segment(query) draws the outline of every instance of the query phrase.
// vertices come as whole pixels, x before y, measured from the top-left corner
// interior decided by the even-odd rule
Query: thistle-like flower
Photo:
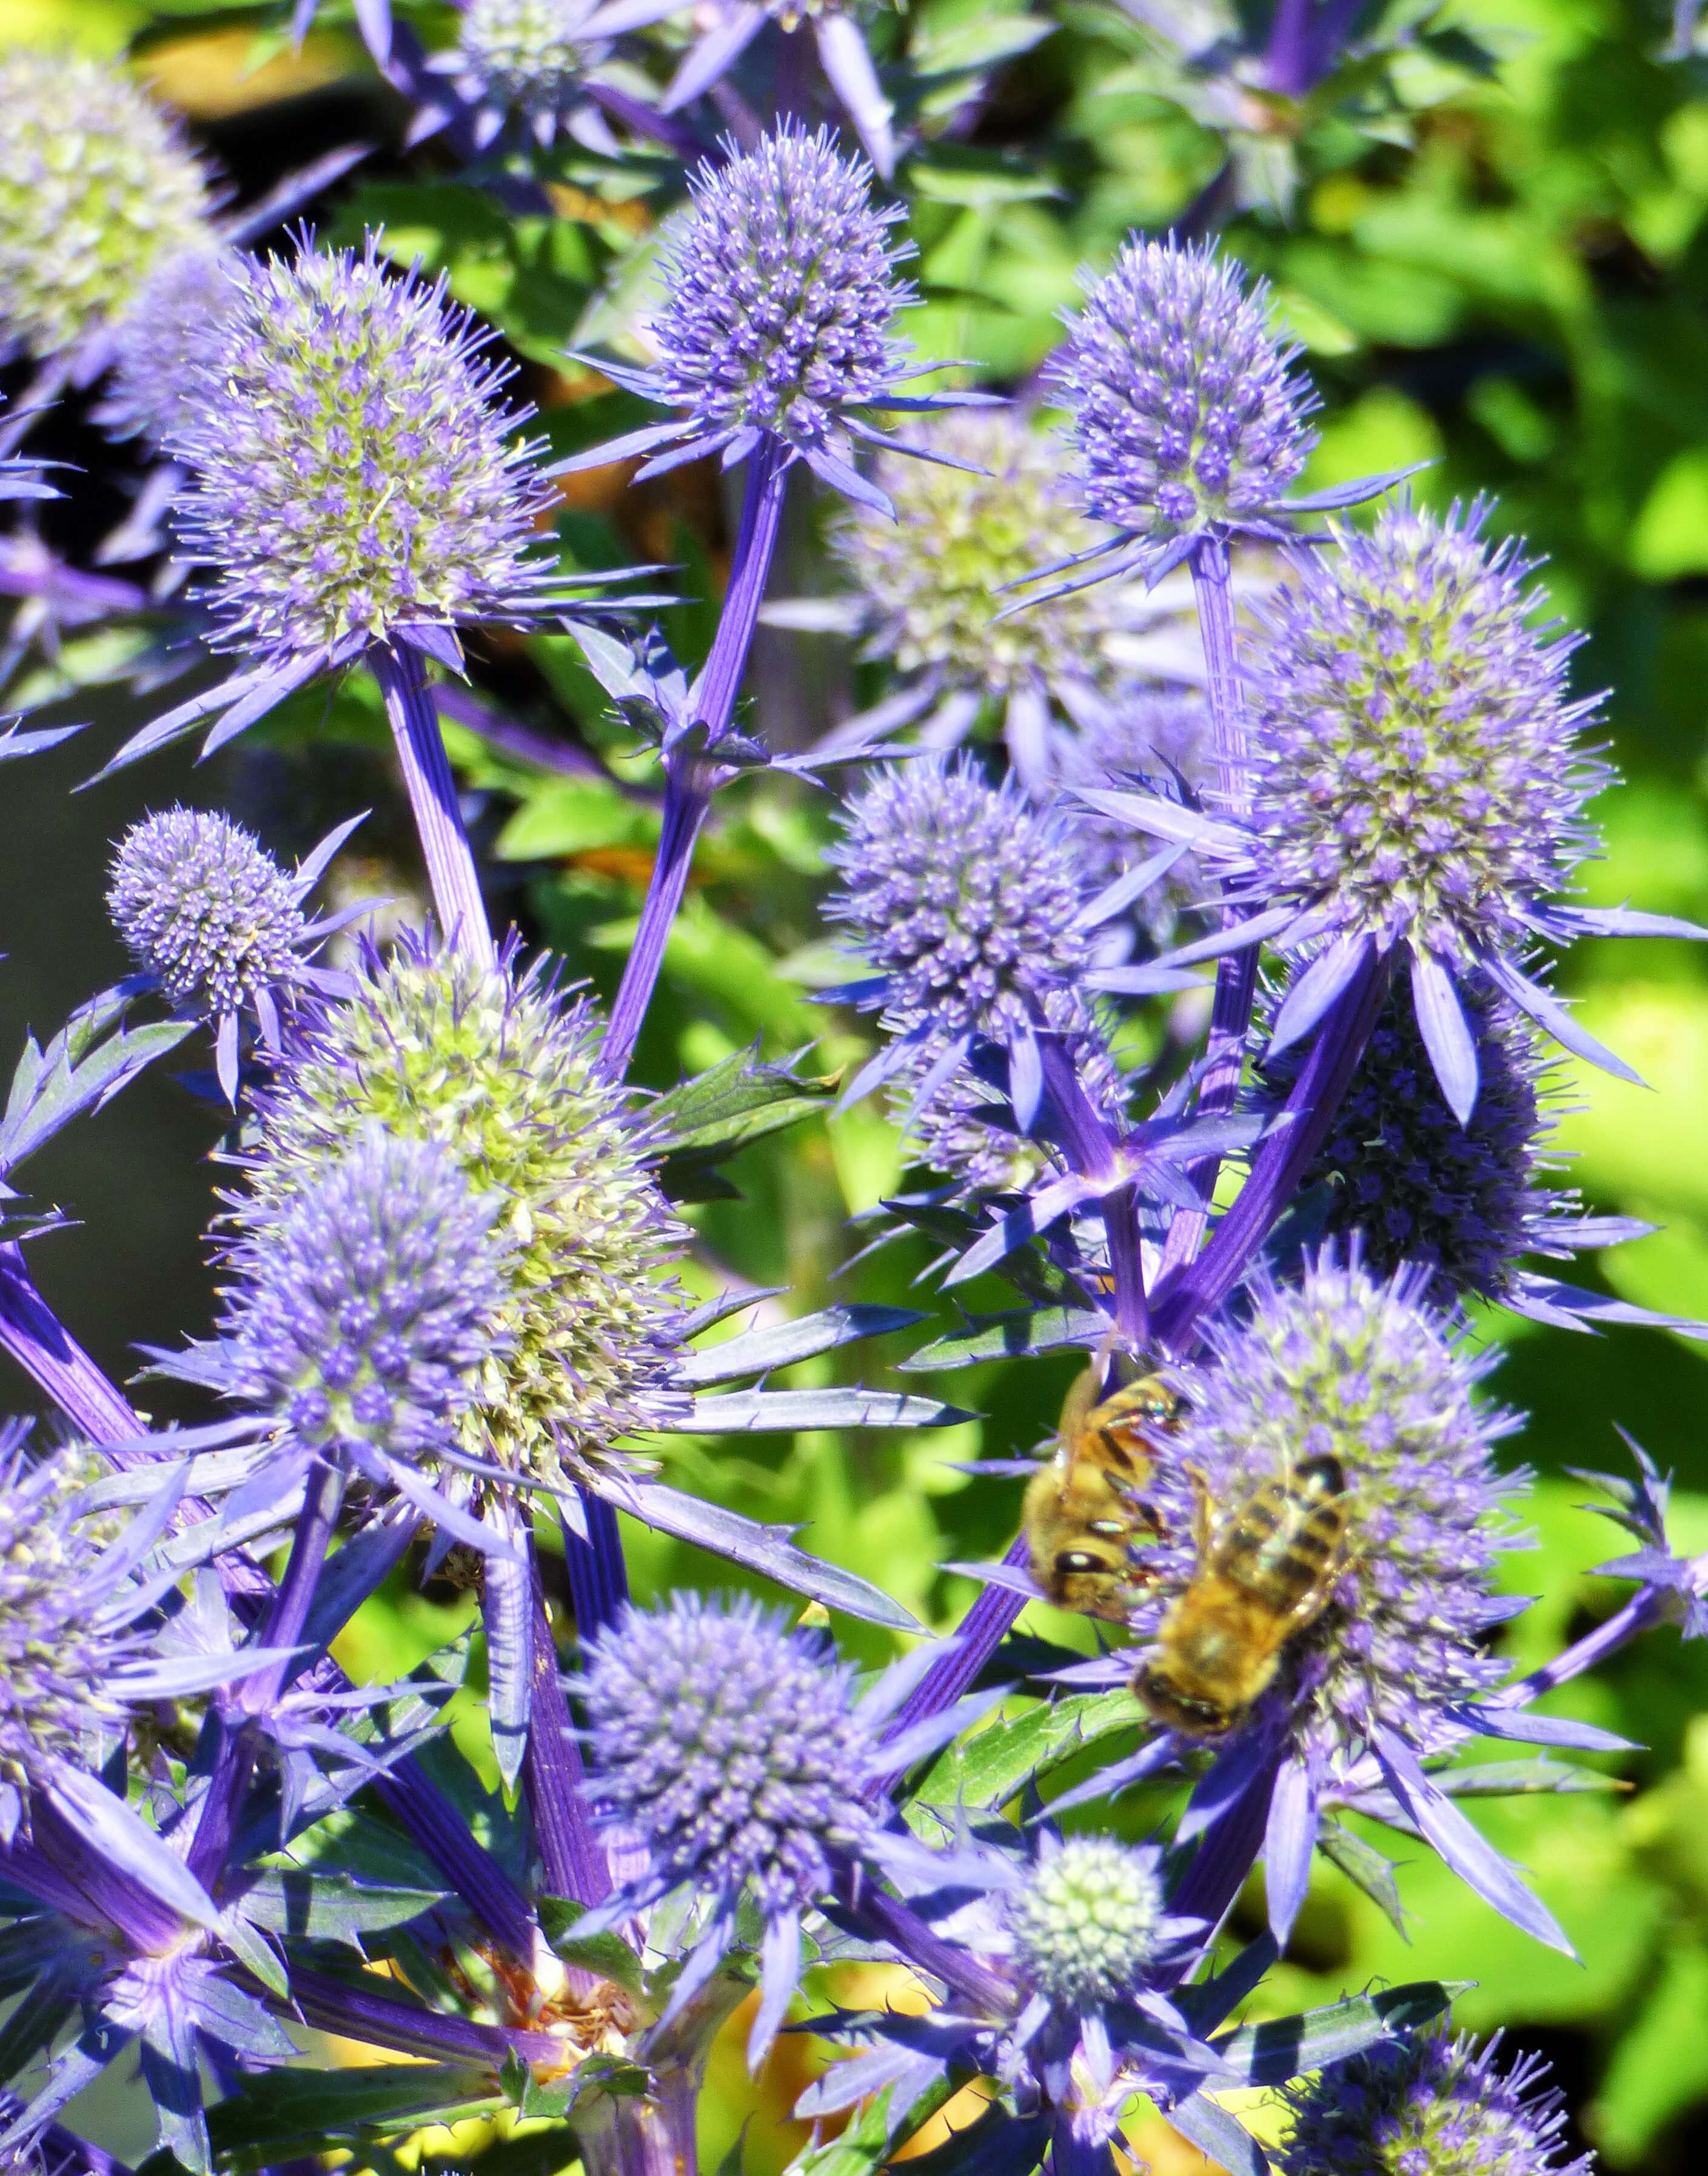
[[[1443,1310],[1473,1297],[1566,1327],[1621,1319],[1681,1328],[1681,1322],[1535,1273],[1520,1258],[1533,1253],[1569,1260],[1575,1252],[1642,1236],[1652,1227],[1629,1219],[1585,1216],[1575,1190],[1546,1184],[1555,1118],[1549,1102],[1557,1069],[1532,1022],[1483,980],[1471,979],[1461,993],[1474,1039],[1481,1085],[1475,1111],[1462,1126],[1442,1096],[1407,994],[1390,991],[1324,1144],[1300,1183],[1303,1192],[1322,1189],[1320,1232],[1343,1243],[1360,1233],[1364,1265],[1376,1276],[1390,1276],[1408,1263],[1433,1269],[1428,1303]],[[1296,1048],[1264,1067],[1266,1085],[1283,1095],[1298,1069]]]
[[[1553,1719],[1536,1725],[1493,1696],[1506,1667],[1485,1648],[1488,1632],[1514,1613],[1494,1584],[1499,1557],[1517,1544],[1506,1510],[1526,1477],[1502,1475],[1491,1452],[1515,1423],[1474,1395],[1490,1361],[1470,1352],[1425,1297],[1432,1272],[1413,1266],[1382,1281],[1365,1269],[1355,1244],[1346,1258],[1325,1249],[1293,1286],[1255,1278],[1238,1317],[1210,1325],[1205,1357],[1168,1372],[1186,1412],[1156,1449],[1150,1491],[1164,1544],[1139,1553],[1154,1584],[1134,1624],[1153,1644],[1140,1661],[1137,1691],[1183,1745],[1209,1737],[1235,1763],[1266,1747],[1277,1768],[1266,1852],[1271,1921],[1284,1935],[1303,1896],[1322,1803],[1388,1794],[1474,1889],[1542,1938],[1568,1947],[1552,1918],[1424,1772],[1421,1764],[1480,1732],[1503,1738],[1553,1733],[1553,1743],[1607,1742]],[[1297,1581],[1249,1586],[1254,1536],[1297,1531]],[[1262,1636],[1222,1640],[1219,1610],[1248,1590]]]
[[[1592,2156],[1564,2158],[1564,2103],[1540,2058],[1522,2054],[1504,2069],[1496,2066],[1501,2037],[1497,2033],[1478,2050],[1468,2035],[1452,2037],[1440,2027],[1412,2033],[1333,2064],[1286,2089],[1289,2123],[1276,2160],[1284,2176],[1592,2176]]]
[[[590,1791],[602,1822],[646,1858],[645,1873],[601,1909],[599,1920],[613,1923],[683,1885],[704,1898],[706,1918],[661,2021],[667,2024],[703,1985],[735,1940],[737,1905],[748,1898],[764,1921],[761,1960],[762,2001],[748,2045],[756,2068],[771,2043],[799,1977],[802,1914],[834,1891],[840,1867],[862,1857],[906,1852],[905,1839],[884,1844],[882,1808],[870,1786],[896,1759],[895,1746],[880,1751],[877,1733],[905,1689],[898,1673],[888,1673],[856,1706],[851,1667],[835,1662],[826,1640],[742,1597],[726,1601],[682,1594],[655,1612],[629,1608],[591,1644],[581,1687],[590,1722]]]
[[[855,470],[851,438],[880,446],[899,446],[853,412],[860,408],[924,408],[966,401],[968,395],[903,396],[897,387],[918,373],[889,329],[897,312],[917,298],[894,270],[910,249],[890,247],[889,229],[903,216],[900,206],[876,207],[870,201],[871,169],[840,153],[832,135],[786,122],[749,153],[702,166],[688,180],[693,206],[665,252],[662,297],[650,325],[660,361],[646,373],[597,360],[595,366],[628,389],[685,411],[678,422],[650,427],[576,457],[562,472],[645,453],[640,478],[715,452],[729,467],[770,440],[835,488],[893,515],[889,499]]]
[[[339,826],[291,874],[280,866],[250,832],[220,813],[176,807],[133,826],[120,842],[112,862],[107,904],[113,922],[140,972],[155,982],[171,1006],[215,1025],[218,1076],[229,1101],[237,1100],[241,1015],[253,1012],[268,1052],[281,1054],[280,1020],[305,989],[342,996],[353,987],[348,975],[316,965],[313,955],[334,931],[365,911],[360,905],[329,919],[311,919],[304,905],[355,824]]]
[[[348,1001],[296,1014],[274,1083],[262,1093],[250,1196],[236,1209],[240,1228],[253,1242],[376,1122],[391,1136],[438,1144],[455,1160],[475,1197],[501,1200],[495,1235],[505,1246],[493,1341],[481,1356],[460,1437],[463,1455],[483,1472],[495,1466],[520,1482],[558,1489],[608,1465],[615,1439],[665,1416],[681,1303],[663,1274],[681,1236],[654,1183],[622,1092],[604,1081],[596,1065],[598,1023],[588,1005],[559,993],[542,965],[520,970],[513,948],[494,969],[406,939],[388,959],[367,955]]]
[[[376,1482],[397,1484],[400,1471],[444,1461],[475,1399],[478,1365],[492,1352],[504,1301],[502,1244],[492,1233],[500,1198],[474,1195],[454,1152],[434,1140],[392,1136],[370,1120],[347,1150],[269,1213],[247,1213],[242,1238],[225,1259],[233,1280],[221,1328],[229,1355],[228,1390],[278,1423],[285,1439],[272,1470],[283,1493],[318,1456],[343,1461]]]
[[[593,113],[585,95],[586,78],[611,50],[599,28],[601,0],[463,0],[454,49],[430,63],[436,71],[449,76],[473,109],[476,140],[483,146],[494,141],[512,117],[540,143],[549,145],[562,125],[576,133],[585,130]]]
[[[117,440],[140,436],[153,449],[192,428],[194,403],[205,389],[205,373],[225,319],[237,306],[248,260],[233,248],[218,247],[210,236],[197,246],[180,248],[161,257],[140,286],[136,299],[113,326],[108,390],[96,413],[104,428]]]
[[[1132,237],[1109,273],[1096,283],[1048,373],[1053,390],[1071,413],[1085,511],[1116,532],[1108,541],[1033,569],[1039,577],[1091,559],[1107,563],[1060,588],[1065,590],[1135,569],[1153,580],[1184,559],[1199,540],[1242,533],[1272,539],[1286,536],[1287,494],[1314,442],[1304,420],[1316,401],[1308,382],[1287,368],[1298,350],[1281,345],[1269,329],[1267,285],[1259,281],[1248,293],[1242,268],[1209,245],[1193,247]]]
[[[184,144],[172,120],[133,81],[109,64],[81,56],[14,46],[0,57],[0,342],[42,359],[64,356],[130,309],[155,268],[171,254],[209,245],[214,208],[205,171]]]
[[[1568,699],[1565,666],[1575,644],[1532,623],[1538,599],[1525,585],[1531,567],[1513,543],[1485,543],[1482,503],[1441,520],[1406,504],[1384,509],[1370,534],[1338,530],[1336,552],[1300,559],[1265,613],[1270,631],[1250,675],[1248,813],[1211,818],[1134,794],[1089,792],[1091,804],[1155,835],[1189,844],[1251,911],[1236,942],[1315,948],[1275,1023],[1279,1047],[1302,1038],[1372,959],[1406,948],[1418,1025],[1450,1108],[1466,1120],[1478,1091],[1475,1042],[1457,991],[1476,972],[1579,1055],[1629,1075],[1518,962],[1539,936],[1561,942],[1580,933],[1703,935],[1673,917],[1562,906],[1550,901],[1595,845],[1583,808],[1608,775],[1580,743],[1595,702]]]
[[[1054,1029],[1083,1043],[1101,1043],[1077,982],[1091,959],[1092,934],[1080,919],[1089,899],[1069,825],[1037,812],[1012,779],[991,786],[966,758],[951,764],[924,759],[879,773],[848,810],[844,835],[830,855],[844,883],[826,911],[847,928],[873,976],[851,992],[863,1009],[879,1009],[892,1041],[857,1084],[862,1090],[922,1059],[930,1069],[925,1096],[957,1069],[976,1042],[988,1042],[1011,1054],[1033,1044],[1039,1029]]]

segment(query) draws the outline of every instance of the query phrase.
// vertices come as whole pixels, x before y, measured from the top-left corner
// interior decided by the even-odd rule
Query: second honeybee
[[[1071,1385],[1059,1419],[1056,1455],[1028,1482],[1023,1521],[1032,1577],[1040,1589],[1059,1606],[1118,1623],[1124,1622],[1139,1580],[1128,1544],[1136,1537],[1157,1535],[1156,1519],[1140,1503],[1138,1493],[1152,1463],[1145,1432],[1169,1425],[1180,1412],[1179,1402],[1155,1376],[1141,1379],[1100,1400],[1098,1370],[1088,1365]]]
[[[1157,1720],[1189,1735],[1222,1737],[1243,1720],[1276,1677],[1286,1645],[1324,1613],[1345,1567],[1350,1513],[1346,1475],[1338,1459],[1325,1454],[1303,1461],[1286,1475],[1266,1482],[1211,1531],[1209,1505],[1199,1482],[1199,1557],[1190,1582],[1169,1608],[1158,1630],[1156,1653],[1137,1673],[1134,1690]]]

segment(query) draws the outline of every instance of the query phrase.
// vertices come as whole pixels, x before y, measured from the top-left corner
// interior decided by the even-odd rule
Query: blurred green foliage
[[[1331,112],[1284,153],[1291,215],[1259,205],[1231,220],[1230,244],[1270,277],[1325,400],[1311,486],[1428,458],[1416,489],[1433,503],[1492,492],[1495,527],[1530,539],[1563,615],[1586,630],[1580,685],[1611,687],[1607,736],[1624,781],[1602,802],[1608,851],[1590,877],[1593,897],[1708,919],[1708,68],[1658,57],[1665,24],[1635,0],[1463,0],[1449,18],[1466,48],[1410,53],[1395,73],[1397,111],[1375,128]],[[1613,2169],[1685,2170],[1708,2158],[1708,1655],[1663,1630],[1558,1700],[1645,1749],[1602,1761],[1607,1790],[1488,1803],[1482,1817],[1575,1937],[1582,1967],[1548,1956],[1499,1921],[1424,1852],[1401,1874],[1406,1933],[1325,1867],[1294,1950],[1265,1997],[1290,2010],[1379,1978],[1469,1978],[1462,2021],[1543,2031]],[[929,144],[902,174],[926,303],[910,329],[920,346],[1013,384],[1043,358],[1084,266],[1101,264],[1132,225],[1166,226],[1213,180],[1222,156],[1154,35],[1114,5],[1065,0],[1053,32],[995,84],[971,141]],[[361,182],[329,223],[335,240],[383,221],[394,253],[439,266],[524,360],[552,444],[568,451],[639,420],[633,405],[563,361],[567,344],[623,335],[673,183],[663,164],[628,172],[560,153],[558,217],[514,219],[438,160]],[[675,1448],[672,1478],[764,1519],[808,1523],[813,1547],[875,1578],[934,1624],[951,1623],[976,1590],[939,1564],[997,1553],[1014,1531],[1017,1485],[964,1474],[956,1461],[1023,1452],[1047,1434],[1073,1363],[981,1365],[946,1386],[983,1424],[901,1442],[826,1437]],[[1665,1227],[1605,1263],[1613,1289],[1650,1306],[1708,1316],[1708,957],[1697,947],[1583,945],[1569,968],[1587,1024],[1643,1071],[1645,1091],[1567,1069],[1558,1139],[1589,1200]],[[866,1046],[851,1015],[821,1007],[824,801],[774,781],[732,789],[706,837],[641,1050],[642,1075],[659,1086],[755,1040],[770,1057],[812,1046],[817,1073],[857,1064]],[[1526,1666],[1610,1612],[1623,1591],[1591,1571],[1620,1546],[1569,1470],[1618,1463],[1618,1422],[1678,1476],[1680,1535],[1708,1547],[1708,1346],[1640,1330],[1582,1337],[1488,1316],[1476,1333],[1507,1348],[1494,1387],[1530,1417],[1519,1447],[1536,1469],[1535,1552],[1510,1560],[1515,1588],[1544,1597],[1507,1641]],[[452,742],[465,778],[492,798],[492,840],[535,933],[608,994],[628,938],[657,829],[650,769],[617,734],[567,639],[496,647],[492,699],[536,726],[566,712],[610,776],[556,775],[464,730]],[[748,1150],[730,1169],[741,1197],[697,1207],[690,1282],[790,1286],[802,1310],[835,1297],[906,1302],[929,1252],[904,1240],[857,1262],[858,1218],[901,1178],[895,1136],[870,1106]],[[584,567],[620,563],[639,549],[684,567],[670,636],[690,656],[707,641],[726,533],[710,483],[673,497],[583,498],[563,520],[564,547]],[[181,48],[206,17],[253,32],[253,12],[185,0],[148,11],[125,0],[0,0],[0,33],[113,47],[151,23],[150,62],[168,92],[197,79]],[[876,694],[877,683],[820,639],[761,637],[759,722],[781,737],[808,737],[831,702]],[[454,1621],[400,1589],[363,1619],[360,1667],[404,1668]],[[356,690],[302,704],[269,737],[381,745],[381,721]],[[927,0],[913,19],[917,40],[999,45],[1014,16],[978,0]],[[633,1576],[643,1594],[721,1575],[677,1544],[630,1527]],[[778,2167],[795,2138],[771,2092],[748,2166]],[[715,2159],[734,2131],[739,2082],[717,2070],[708,2114]],[[790,544],[791,583],[825,585],[806,524]],[[1085,1648],[1087,1627],[1038,1609],[1031,1629]],[[334,27],[321,50],[356,70],[360,50]],[[1120,1818],[1142,1832],[1161,1803],[1138,1793]],[[855,1653],[880,1660],[883,1635],[844,1627]]]

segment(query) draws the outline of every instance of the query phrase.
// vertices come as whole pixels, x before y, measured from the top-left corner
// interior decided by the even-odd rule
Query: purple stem
[[[14,1243],[0,1243],[0,1343],[91,1443],[103,1447],[131,1443],[146,1434],[145,1424],[86,1352],[72,1338],[42,1298],[29,1273],[21,1248]],[[115,1459],[115,1464],[131,1466],[149,1462],[147,1454],[136,1451]]]
[[[105,1923],[117,1929],[132,1948],[143,1954],[168,1955],[181,1945],[184,1932],[180,1915],[121,1871],[79,1828],[63,1816],[46,1791],[35,1794],[31,1811],[33,1842],[17,1838],[0,1858],[0,1864],[24,1887],[85,1924]],[[63,1901],[52,1896],[57,1887]]]
[[[1117,1167],[1117,1142],[1091,1104],[1060,1036],[1046,1031],[1037,1036],[1046,1087],[1061,1129],[1063,1145],[1074,1169],[1088,1178],[1101,1179]],[[1103,1198],[1101,1207],[1109,1251],[1117,1323],[1123,1334],[1137,1346],[1148,1340],[1150,1324],[1134,1187],[1123,1186]]]
[[[424,1851],[474,1916],[511,1956],[525,1963],[533,1956],[535,1921],[527,1899],[475,1839],[464,1817],[411,1758],[373,1781],[375,1792]]]
[[[533,1587],[532,1689],[530,1726],[523,1776],[549,1893],[591,1905],[601,1901],[612,1892],[612,1883],[607,1856],[589,1826],[584,1787],[585,1771],[559,1675],[557,1649],[546,1607],[536,1552],[530,1552]]]
[[[585,88],[590,98],[608,115],[639,136],[650,138],[684,160],[698,163],[708,156],[710,149],[694,129],[674,116],[666,114],[609,84],[591,77],[585,79]]]
[[[255,1756],[253,1721],[276,1701],[294,1665],[287,1661],[271,1665],[241,1687],[231,1712],[220,1712],[214,1765],[187,1858],[190,1870],[213,1895],[226,1864]],[[299,1515],[284,1577],[267,1609],[258,1638],[263,1646],[291,1649],[298,1645],[324,1566],[344,1497],[345,1476],[325,1459],[317,1459],[308,1472],[303,1509]]]
[[[1205,537],[1197,546],[1189,561],[1206,670],[1206,694],[1213,728],[1221,800],[1227,814],[1243,812],[1246,801],[1247,743],[1232,605],[1231,565],[1227,543],[1219,538]],[[1255,947],[1222,958],[1218,964],[1205,1071],[1199,1087],[1195,1112],[1205,1119],[1223,1117],[1233,1108],[1243,1075],[1256,984],[1257,953]],[[1192,1261],[1203,1243],[1209,1221],[1207,1210],[1176,1213],[1165,1239],[1158,1282],[1168,1281]],[[1221,1159],[1212,1156],[1189,1167],[1187,1174],[1207,1204],[1214,1194]],[[1234,917],[1233,910],[1223,910],[1224,928]]]
[[[1285,96],[1300,98],[1310,87],[1313,73],[1313,19],[1315,0],[1278,0],[1264,58],[1264,68],[1270,89]]]
[[[694,739],[702,753],[678,756],[667,745],[662,835],[638,928],[612,1013],[601,1061],[608,1077],[619,1080],[626,1073],[661,966],[665,946],[686,885],[694,848],[720,777],[705,762],[729,728],[777,542],[791,452],[784,442],[767,433],[749,459],[730,580],[708,661],[693,694]]]
[[[961,1946],[944,1939],[906,1904],[881,1890],[861,1867],[846,1864],[838,1871],[837,1892],[840,1916],[858,1925],[860,1931],[894,1946],[910,1963],[936,1977],[986,2015],[1000,2015],[1013,2006],[1014,1990],[1008,1981]]]
[[[563,1528],[566,1564],[579,1640],[585,1644],[601,1626],[615,1619],[628,1596],[628,1586],[616,1511],[601,1499],[583,1491],[581,1502],[588,1534],[585,1540],[566,1524]]]
[[[1004,1586],[991,1584],[980,1594],[958,1629],[955,1646],[936,1662],[898,1710],[883,1734],[883,1743],[894,1739],[917,1723],[942,1712],[971,1689],[1001,1640],[1026,1605],[1025,1597]],[[1013,1542],[1003,1560],[1006,1565],[1024,1569],[1031,1562],[1029,1547],[1024,1537]],[[894,1775],[878,1779],[885,1785],[894,1782]]]
[[[293,1967],[291,1977],[294,2010],[306,2023],[327,2032],[435,2059],[485,2064],[497,2070],[512,2052],[528,2061],[561,2068],[567,2052],[565,2043],[551,2034],[486,2025],[401,2002],[323,1973]],[[285,2007],[258,1983],[242,1974],[247,1988],[276,2008]]]
[[[1199,1318],[1215,1307],[1237,1285],[1325,1138],[1375,1023],[1387,987],[1393,959],[1367,939],[1364,960],[1322,1023],[1284,1107],[1288,1118],[1265,1139],[1239,1196],[1221,1219],[1210,1245],[1156,1299],[1155,1319],[1158,1343],[1177,1355],[1189,1348]]]
[[[383,693],[438,916],[448,941],[486,967],[496,964],[496,955],[474,858],[462,820],[455,786],[422,658],[410,645],[400,641],[394,647],[375,643],[367,655]]]

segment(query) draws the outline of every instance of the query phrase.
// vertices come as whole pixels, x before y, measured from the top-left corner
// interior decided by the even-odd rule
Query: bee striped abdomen
[[[1257,1492],[1220,1540],[1214,1552],[1221,1570],[1270,1608],[1285,1614],[1320,1584],[1337,1553],[1346,1529],[1345,1474],[1338,1461],[1326,1455],[1303,1462],[1285,1478],[1273,1479]]]

